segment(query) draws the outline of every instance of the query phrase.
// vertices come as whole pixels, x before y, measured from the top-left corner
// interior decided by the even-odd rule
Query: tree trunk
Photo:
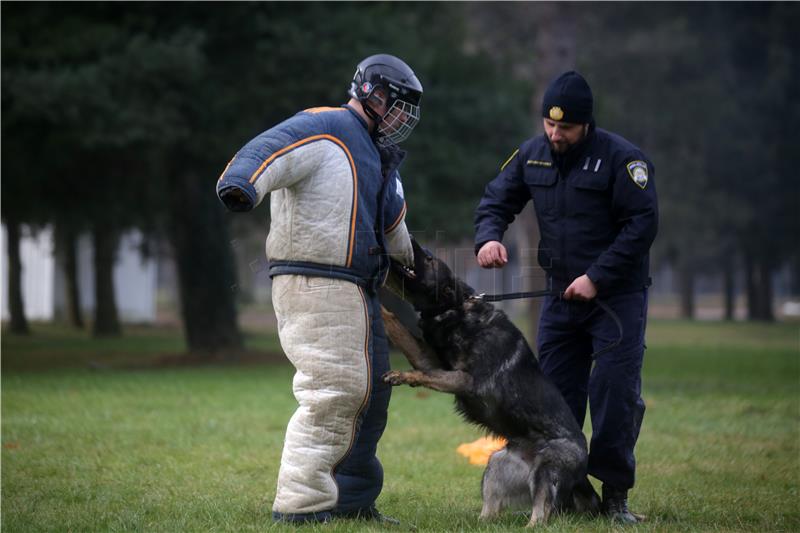
[[[757,314],[755,309],[756,303],[755,275],[753,270],[754,266],[749,253],[745,250],[744,259],[745,282],[746,290],[746,298],[747,316],[748,320],[753,320],[756,314]]]
[[[694,278],[694,271],[689,265],[681,264],[678,270],[680,298],[680,317],[684,319],[695,319]]]
[[[94,337],[113,337],[122,335],[118,316],[113,279],[113,271],[118,240],[116,232],[104,224],[98,222],[93,229],[94,265],[95,293],[95,315],[92,333]]]
[[[65,304],[68,323],[78,329],[84,329],[84,324],[80,304],[80,294],[78,278],[77,255],[77,241],[75,232],[71,229],[56,225],[55,237],[56,254],[65,278]]]
[[[733,321],[735,317],[736,289],[735,291],[735,266],[730,257],[728,257],[723,266],[724,316],[724,320],[729,321]]]
[[[10,322],[10,332],[16,334],[30,334],[29,326],[25,315],[22,291],[22,265],[20,251],[20,225],[16,221],[10,220],[6,220],[8,256],[8,290]]]
[[[755,320],[774,321],[773,307],[772,281],[771,277],[772,271],[768,262],[751,257],[752,254],[746,254],[745,261],[745,268],[747,291],[747,308],[749,320]]]
[[[214,183],[184,172],[175,175],[171,182],[169,219],[171,231],[170,238],[173,246],[179,282],[181,306],[185,336],[190,351],[194,353],[229,355],[243,348],[242,336],[238,328],[235,301],[237,289],[233,254],[224,217],[224,208],[214,195]]]
[[[773,304],[772,269],[771,266],[767,260],[757,260],[755,266],[756,276],[755,280],[756,308],[756,312],[755,319],[769,322],[774,321]]]

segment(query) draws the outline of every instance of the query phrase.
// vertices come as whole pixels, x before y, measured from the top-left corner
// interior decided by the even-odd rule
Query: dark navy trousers
[[[580,425],[584,423],[588,399],[592,428],[588,470],[590,474],[608,485],[623,489],[633,488],[635,477],[634,447],[638,438],[645,408],[641,395],[641,374],[647,313],[647,288],[636,292],[611,296],[603,299],[620,318],[623,328],[623,338],[619,346],[598,355],[593,365],[591,354],[615,342],[619,337],[619,331],[612,318],[593,302],[586,302],[549,297],[544,300],[539,324],[538,349],[541,368],[561,392]]]

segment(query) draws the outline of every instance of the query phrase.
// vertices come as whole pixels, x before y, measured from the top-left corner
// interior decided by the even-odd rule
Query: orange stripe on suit
[[[407,210],[407,205],[404,201],[403,207],[400,213],[396,219],[389,227],[384,230],[384,233],[388,233],[395,229],[403,220]]]

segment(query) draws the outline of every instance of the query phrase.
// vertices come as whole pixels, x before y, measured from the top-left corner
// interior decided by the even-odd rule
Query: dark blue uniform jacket
[[[476,251],[485,243],[492,240],[501,241],[508,226],[529,200],[533,200],[541,235],[538,254],[539,263],[546,272],[553,289],[563,290],[576,278],[585,274],[596,284],[599,296],[635,291],[649,285],[649,249],[656,235],[658,217],[653,165],[636,146],[616,134],[597,128],[592,125],[586,138],[565,154],[553,154],[545,134],[526,140],[504,166],[499,175],[486,186],[484,195],[475,213]]]

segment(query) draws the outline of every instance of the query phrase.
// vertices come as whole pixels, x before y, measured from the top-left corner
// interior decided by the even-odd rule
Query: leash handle
[[[619,346],[623,338],[623,327],[620,319],[610,306],[602,300],[595,298],[594,300],[595,304],[611,317],[617,327],[619,334],[617,340],[605,347],[591,354],[591,359],[596,359],[599,355]]]

